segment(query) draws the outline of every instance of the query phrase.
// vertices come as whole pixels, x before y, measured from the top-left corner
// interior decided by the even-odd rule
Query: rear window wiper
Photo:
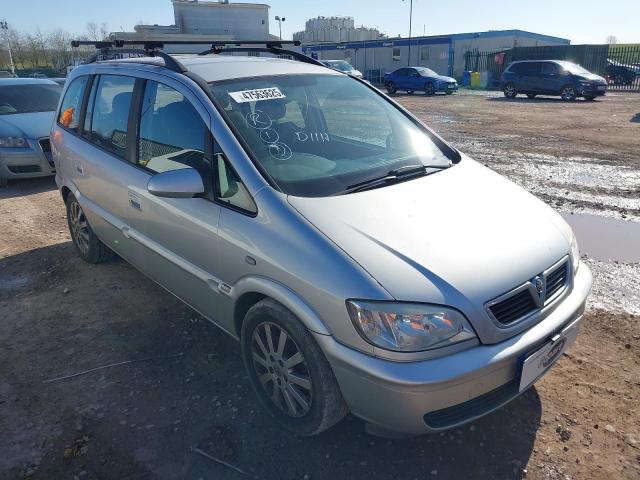
[[[449,168],[450,164],[446,165],[409,165],[390,170],[386,175],[370,179],[348,186],[338,194],[344,194],[367,190],[402,181],[410,177],[423,175],[431,173],[429,170],[440,170]]]

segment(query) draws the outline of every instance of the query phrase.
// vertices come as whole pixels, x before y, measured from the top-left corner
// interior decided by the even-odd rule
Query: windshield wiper
[[[386,175],[370,179],[348,186],[341,192],[338,194],[343,194],[366,190],[367,190],[402,181],[409,177],[425,175],[434,172],[429,172],[429,170],[440,170],[449,168],[450,164],[446,165],[407,165],[390,170]]]

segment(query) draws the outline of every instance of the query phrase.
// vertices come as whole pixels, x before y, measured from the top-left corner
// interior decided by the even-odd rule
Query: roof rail
[[[121,53],[136,54],[142,57],[159,57],[163,59],[166,67],[179,73],[184,73],[188,71],[179,61],[162,51],[161,50],[164,46],[163,42],[145,41],[127,41],[123,40],[103,41],[96,41],[74,40],[70,42],[72,47],[78,47],[82,45],[94,46],[98,51],[84,63],[94,63],[98,61],[101,56],[105,56],[111,53]],[[142,45],[144,49],[138,49],[122,48],[126,45]],[[175,42],[179,44],[184,42]]]
[[[291,50],[283,49],[281,45],[292,45],[297,46],[301,45],[301,41],[291,41],[269,40],[267,41],[261,41],[213,42],[210,49],[199,53],[198,55],[218,54],[222,53],[245,52],[261,52],[270,53],[278,55],[288,55],[302,62],[323,66],[319,61],[303,53]],[[247,47],[242,45],[264,45],[264,47]],[[236,47],[227,47],[227,45],[236,45]]]

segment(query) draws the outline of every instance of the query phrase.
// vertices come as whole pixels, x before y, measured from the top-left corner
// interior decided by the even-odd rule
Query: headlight
[[[574,276],[578,269],[580,261],[580,254],[578,244],[575,236],[572,232],[570,243],[570,250],[571,260],[573,271]]]
[[[461,342],[476,337],[475,333],[465,317],[460,312],[443,306],[422,304],[349,300],[347,306],[349,314],[357,330],[367,341],[383,349],[405,352],[412,352],[433,349]]]
[[[17,148],[28,147],[28,143],[24,138],[16,137],[0,137],[0,147],[11,148]]]

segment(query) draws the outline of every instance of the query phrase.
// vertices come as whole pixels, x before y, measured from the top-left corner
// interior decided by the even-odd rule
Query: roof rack
[[[111,53],[123,53],[136,54],[146,57],[159,57],[163,59],[166,67],[180,73],[184,73],[188,71],[179,61],[162,51],[165,45],[195,45],[210,44],[211,48],[198,54],[203,55],[236,52],[264,52],[279,55],[288,55],[302,62],[318,65],[323,65],[318,61],[298,51],[283,49],[283,45],[301,46],[301,42],[297,40],[292,41],[272,40],[238,40],[210,42],[198,40],[181,40],[161,41],[127,40],[91,41],[85,40],[72,40],[71,47],[78,47],[82,45],[94,46],[98,51],[85,63],[95,63],[101,56],[105,56]],[[142,49],[124,49],[128,45],[142,45]],[[251,47],[251,45],[264,45],[264,47]],[[234,44],[236,47],[227,47]]]
[[[198,55],[202,55],[241,52],[261,52],[270,53],[278,55],[287,55],[292,57],[299,61],[316,65],[322,65],[319,61],[310,57],[303,53],[291,50],[283,49],[281,45],[290,45],[299,46],[301,41],[287,41],[271,40],[269,41],[263,41],[217,42],[213,42],[210,49],[199,53]],[[264,45],[264,47],[248,47],[243,45]],[[236,45],[236,47],[227,47],[227,45]]]
[[[104,41],[96,41],[74,40],[70,42],[72,47],[78,47],[82,45],[94,46],[98,51],[85,62],[88,63],[94,63],[98,61],[101,56],[105,56],[111,53],[121,53],[136,54],[145,57],[159,57],[163,59],[166,67],[179,73],[184,73],[188,71],[181,63],[161,50],[164,46],[164,42],[148,41],[122,40]],[[126,45],[142,45],[143,49],[122,48]],[[174,42],[177,43],[187,43],[185,42]]]

